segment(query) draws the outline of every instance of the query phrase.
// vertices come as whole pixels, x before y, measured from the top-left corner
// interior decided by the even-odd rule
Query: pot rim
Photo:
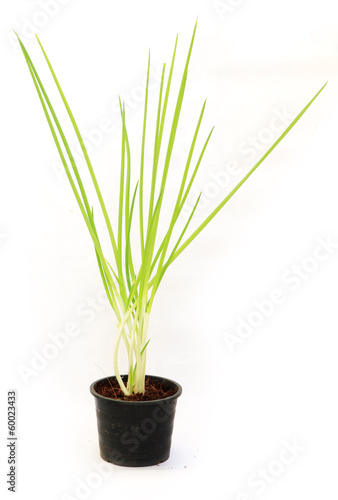
[[[176,385],[177,389],[176,393],[170,396],[160,399],[145,401],[135,401],[115,399],[109,398],[100,394],[96,392],[95,388],[94,388],[97,383],[101,382],[110,378],[115,378],[116,380],[116,375],[101,378],[93,382],[90,386],[90,391],[93,396],[99,399],[108,401],[113,403],[120,404],[146,405],[151,404],[157,404],[161,402],[170,400],[178,398],[182,393],[182,386],[175,381],[171,379],[160,376],[154,375],[147,375],[145,376],[155,379],[159,379],[163,381],[167,381]],[[123,377],[128,377],[127,373],[120,376]]]

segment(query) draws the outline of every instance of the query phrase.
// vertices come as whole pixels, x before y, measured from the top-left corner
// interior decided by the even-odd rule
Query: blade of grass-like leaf
[[[74,159],[71,153],[69,146],[57,117],[46,92],[35,68],[20,38],[18,37],[19,42],[40,100],[45,115],[55,143],[65,170],[68,179],[90,234],[94,243],[95,249],[99,254],[102,259],[104,259],[100,245],[96,234],[96,230],[91,217],[91,213],[84,189],[75,164]],[[81,198],[78,192],[70,172],[67,162],[65,158],[58,138],[47,109],[47,105],[49,109],[65,147],[70,160],[79,185],[82,196],[85,202],[85,206],[83,206]],[[108,268],[105,266],[106,275],[110,277]],[[119,309],[114,310],[118,317],[119,315]],[[110,284],[114,283],[111,280]]]
[[[192,158],[194,151],[198,135],[200,127],[203,117],[205,109],[206,103],[206,99],[203,104],[202,109],[200,113],[199,118],[194,134],[191,146],[189,152],[181,184],[179,193],[177,199],[176,203],[175,210],[179,207],[182,197],[183,192],[191,163]],[[208,137],[207,141],[207,143],[209,139]]]
[[[189,225],[196,210],[202,193],[200,193],[190,214],[188,220],[185,225],[172,251],[168,260],[169,261],[176,251]],[[139,273],[133,286],[135,287],[133,291],[132,289],[131,296],[132,296],[134,291],[137,286],[139,281],[140,281],[140,273]],[[165,271],[169,265],[167,262],[163,267],[163,268],[160,279],[161,282],[161,280]],[[148,287],[148,289],[152,288],[155,282],[155,277],[149,282]],[[130,298],[128,302],[129,304],[130,302]]]
[[[162,141],[164,127],[167,108],[169,97],[170,91],[173,72],[176,54],[178,39],[178,34],[176,38],[171,64],[168,77],[162,111],[161,112],[161,120],[160,127],[157,139],[156,156],[155,160],[157,165],[158,164],[160,152]],[[162,71],[164,75],[165,64]]]
[[[143,307],[140,304],[140,296],[142,296],[143,302],[148,290],[149,274],[150,267],[148,262],[151,261],[153,253],[156,233],[154,237],[154,218],[153,218],[150,226],[146,242],[144,257],[146,258],[142,259],[141,265],[136,278],[133,283],[131,292],[129,294],[127,303],[126,310],[129,308],[134,298],[135,298],[135,302],[132,307],[136,307],[137,301],[139,307]],[[154,216],[155,216],[159,207],[159,201],[158,199],[154,212]],[[137,297],[136,292],[139,285],[139,293]]]
[[[140,182],[139,201],[139,208],[140,230],[140,236],[141,252],[142,258],[144,254],[144,230],[143,207],[143,191],[144,169],[145,147],[146,126],[147,120],[148,97],[149,85],[150,59],[150,52],[149,50],[148,58],[148,62],[147,75],[145,95],[144,116],[143,124],[142,141],[141,154],[140,173],[140,177],[139,184]]]
[[[126,176],[125,199],[125,240],[126,238],[125,251],[126,277],[128,282],[129,290],[131,285],[130,280],[135,280],[135,274],[131,250],[130,241],[131,222],[134,206],[136,194],[139,182],[137,182],[134,192],[131,209],[130,206],[130,193],[131,171],[131,158],[129,141],[128,134],[125,121],[125,113],[124,111],[123,121],[125,133],[125,140],[127,156],[127,171]]]
[[[151,339],[149,339],[141,351],[140,353],[141,357],[142,355],[149,343]]]
[[[29,55],[19,37],[18,37],[23,53],[32,75],[33,79],[35,78],[38,85],[42,92],[47,105],[51,113],[71,163],[80,191],[82,198],[84,202],[89,221],[92,227],[99,245],[100,245],[99,239],[94,222],[82,181],[80,176],[73,156],[59,121],[52,105],[32,61],[29,56]],[[61,154],[61,159],[66,170],[68,180],[72,180],[67,164],[62,153]],[[112,295],[112,300],[117,308],[114,295]],[[60,155],[60,149],[56,142],[56,144]],[[55,136],[53,133],[54,140],[55,142]],[[96,254],[98,250],[95,248]]]
[[[100,248],[101,252],[99,253],[95,246],[95,251],[98,265],[102,281],[103,282],[107,297],[114,311],[118,308],[115,299],[114,294],[108,284],[109,280],[106,275],[105,271],[102,264],[100,255],[103,255],[97,232],[94,221],[94,212],[92,207],[91,216],[91,224],[93,228],[94,233],[100,246]]]
[[[213,127],[210,132],[205,142],[197,162],[187,187],[182,198],[177,217],[180,213],[185,203],[187,196],[188,196],[195,178],[199,168],[204,155],[206,149],[209,142],[214,129],[214,127]]]
[[[187,230],[190,223],[196,210],[202,194],[201,192],[198,197],[186,223],[174,247],[170,256],[170,257],[174,255],[186,231]]]
[[[173,228],[176,223],[181,212],[194,180],[200,165],[205,152],[207,146],[213,131],[213,128],[209,134],[205,142],[199,157],[192,175],[187,187],[182,198],[181,199],[179,207],[175,209],[175,214],[174,212],[172,223],[173,221]],[[164,246],[169,234],[171,234],[172,229],[170,227],[162,241],[160,246],[152,263],[151,272],[152,272],[155,266],[158,259],[162,253]],[[185,180],[184,183],[185,185]]]
[[[117,251],[117,247],[113,231],[102,195],[92,166],[85,146],[80,132],[72,112],[60,85],[52,66],[42,45],[37,35],[36,37],[43,53],[56,85],[66,109],[69,117],[74,129],[79,142],[86,161],[96,193],[102,210],[108,231],[112,245],[115,257],[116,260],[118,256]]]
[[[177,129],[183,101],[185,90],[187,78],[188,69],[192,50],[196,31],[197,24],[196,23],[193,33],[183,74],[180,86],[178,97],[176,103],[174,115],[171,127],[165,160],[164,167],[162,175],[161,188],[161,199],[159,209],[157,213],[157,217],[155,220],[155,228],[157,233],[157,229],[163,198],[163,194],[165,189],[169,167],[176,135]]]
[[[185,242],[182,246],[177,249],[175,253],[168,261],[169,266],[182,252],[196,237],[207,225],[217,214],[223,207],[232,197],[237,191],[259,166],[270,154],[295,125],[314,101],[326,86],[327,82],[325,84],[315,95],[302,110],[268,150],[261,158],[243,178],[235,187],[224,199],[211,213],[204,221],[192,234]]]
[[[186,231],[187,230],[199,203],[202,193],[200,193],[191,212],[187,221],[173,249],[166,263],[160,268],[160,272],[156,273],[155,277],[151,280],[149,284],[149,288],[153,287],[152,288],[152,294],[149,303],[149,310],[151,310],[152,304],[154,300],[155,296],[163,277],[166,270],[170,264],[170,260],[175,253]]]
[[[130,200],[130,194],[131,172],[131,160],[129,140],[125,120],[125,114],[124,117],[123,124],[125,132],[125,144],[127,156],[126,167],[126,172],[125,195],[125,235],[127,235],[127,230],[129,222]]]
[[[32,75],[35,78],[38,85],[42,92],[47,105],[50,111],[59,133],[66,150],[68,156],[70,160],[76,179],[78,183],[81,194],[84,201],[87,214],[88,218],[93,230],[101,252],[102,257],[103,257],[96,230],[94,222],[91,216],[89,205],[85,191],[76,165],[74,159],[67,141],[53,107],[46,92],[32,61],[29,56],[24,46],[18,36],[23,53]],[[73,189],[72,178],[70,174],[69,169],[66,169],[66,173],[69,181],[70,181]],[[105,273],[110,279],[113,284],[108,269],[109,268],[105,268]],[[65,163],[64,158],[61,157],[64,166],[65,168]],[[59,155],[61,149],[58,147]],[[55,141],[55,135],[54,138]]]
[[[150,268],[152,260],[156,237],[156,227],[155,223],[160,206],[162,200],[163,192],[161,192],[157,201],[154,211],[154,215],[151,221],[147,237],[145,248],[145,257],[142,261],[141,266],[139,272],[139,293],[140,307],[142,311],[144,307],[147,300],[148,286],[150,272]]]
[[[106,259],[106,264],[108,265],[114,276],[116,280],[116,281],[118,285],[119,283],[118,277],[116,273],[106,258],[105,261]]]
[[[184,72],[182,78],[178,96],[175,109],[174,116],[171,128],[165,161],[164,169],[162,177],[161,192],[165,188],[167,176],[174,143],[183,100],[186,85],[188,69],[195,36],[197,26],[196,22],[194,29],[186,61]],[[162,123],[161,125],[161,131],[162,129]],[[165,110],[164,113],[165,116]]]
[[[155,132],[154,150],[153,161],[152,175],[151,182],[151,188],[149,201],[148,220],[148,228],[153,215],[153,209],[155,193],[158,163],[158,151],[160,146],[159,143],[159,135],[160,123],[162,100],[162,96],[164,80],[165,70],[165,63],[163,66],[161,80],[159,95],[156,125]]]
[[[158,267],[158,273],[160,273],[173,230],[179,216],[184,203],[184,201],[181,203],[184,190],[193,154],[195,147],[198,134],[205,109],[206,102],[205,100],[202,108],[189,151],[179,191],[177,197],[171,220],[168,230],[161,244],[152,264],[151,271],[152,271],[160,254],[161,258]],[[193,175],[192,180],[196,174],[211,134],[211,132],[208,137],[198,161]],[[191,180],[187,190],[189,192],[192,182]],[[184,194],[187,196],[188,192]]]
[[[29,66],[33,79],[35,78],[38,86],[41,90],[47,105],[50,111],[59,133],[67,153],[78,184],[88,217],[90,223],[92,227],[99,245],[100,245],[98,236],[92,215],[82,181],[80,176],[73,156],[59,121],[49,98],[47,94],[31,59],[20,39],[19,40],[20,44],[27,63]],[[65,167],[66,164],[66,172],[68,180],[72,180],[72,178],[63,154],[61,154],[61,159]],[[60,149],[56,143],[59,154],[60,154]],[[54,137],[55,142],[55,134]]]
[[[118,259],[117,264],[119,280],[120,290],[121,295],[125,303],[127,298],[124,284],[124,280],[122,272],[122,247],[123,225],[124,194],[125,176],[125,161],[126,139],[125,116],[125,109],[120,100],[119,99],[122,122],[122,134],[121,157],[120,180],[119,202],[118,219]]]
[[[103,282],[106,294],[109,301],[117,317],[118,321],[120,321],[120,316],[116,302],[112,290],[109,285],[108,286],[109,281],[107,278],[106,272],[103,267],[100,255],[99,254],[95,248],[98,265],[102,281]],[[127,336],[125,332],[121,333],[127,350],[130,348]],[[111,271],[115,274],[113,270]],[[116,313],[116,309],[117,311],[117,315]]]
[[[91,224],[91,212],[87,198],[85,196],[85,207],[83,204],[72,177],[58,138],[50,116],[46,106],[48,106],[55,122],[62,139],[64,139],[66,150],[70,152],[70,156],[72,157],[69,147],[51,104],[49,99],[43,87],[41,80],[40,80],[33,64],[20,38],[18,37],[20,45],[37,92],[46,118],[58,151],[72,189],[81,211],[87,226],[92,236],[96,241],[96,236]],[[46,101],[45,103],[44,97]]]
[[[19,42],[23,53],[27,63],[30,69],[33,74],[38,86],[41,91],[52,116],[68,156],[77,181],[80,191],[86,210],[89,220],[91,212],[89,204],[83,185],[82,181],[80,176],[73,156],[59,121],[49,98],[45,90],[41,80],[29,55],[22,42],[20,38],[18,37]]]
[[[132,258],[130,240],[130,236],[132,219],[137,190],[139,183],[137,183],[134,192],[131,205],[130,212],[128,215],[128,225],[126,229],[126,242],[125,255],[126,277],[128,286],[129,293],[132,287],[131,282],[132,279],[134,281],[136,277],[135,274]]]
[[[178,39],[178,35],[177,35],[170,68],[166,88],[162,111],[161,110],[161,106],[163,86],[165,70],[165,64],[163,65],[159,98],[157,119],[155,135],[154,152],[152,176],[148,220],[147,232],[150,226],[153,215],[153,208],[155,197],[155,192],[157,173],[159,158],[161,147],[164,126],[172,78]]]

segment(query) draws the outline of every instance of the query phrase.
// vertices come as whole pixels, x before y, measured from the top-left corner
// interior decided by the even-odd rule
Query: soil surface
[[[162,399],[171,396],[177,392],[177,387],[174,389],[168,389],[165,382],[160,382],[147,377],[145,379],[145,392],[143,393],[134,394],[127,396],[125,396],[122,390],[121,390],[117,381],[113,379],[109,379],[105,381],[96,384],[95,389],[97,393],[108,398],[115,399],[130,401],[148,401]]]

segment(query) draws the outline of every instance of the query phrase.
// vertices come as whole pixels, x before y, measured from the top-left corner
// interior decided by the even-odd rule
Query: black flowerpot
[[[97,421],[99,438],[100,454],[105,461],[121,466],[138,467],[155,465],[165,461],[169,458],[177,399],[182,394],[182,387],[174,381],[162,377],[148,376],[152,380],[165,382],[168,389],[178,389],[173,395],[165,398],[151,401],[130,401],[113,399],[100,395],[95,389],[99,383],[106,382],[107,378],[99,379],[90,386],[90,392],[95,398]],[[123,374],[122,378],[125,383],[128,376]],[[115,377],[109,377],[110,380],[116,380]]]

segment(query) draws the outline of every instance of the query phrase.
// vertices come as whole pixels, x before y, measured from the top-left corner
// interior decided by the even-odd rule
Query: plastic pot
[[[130,467],[138,467],[155,465],[165,461],[169,458],[177,399],[182,393],[182,389],[180,385],[172,380],[155,376],[148,376],[151,380],[164,381],[169,389],[178,388],[174,395],[165,398],[152,401],[130,401],[110,399],[97,393],[95,388],[99,382],[105,382],[107,378],[100,379],[91,384],[90,391],[95,398],[100,454],[103,460],[118,465]],[[125,383],[128,376],[123,374],[122,378]],[[110,380],[116,377],[109,377]]]

